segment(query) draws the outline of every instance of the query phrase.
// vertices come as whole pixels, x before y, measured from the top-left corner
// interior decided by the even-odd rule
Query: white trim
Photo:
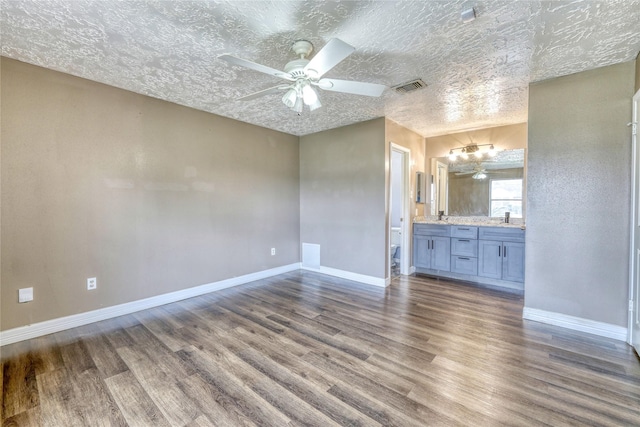
[[[631,223],[630,236],[629,284],[629,300],[633,302],[635,308],[640,302],[635,300],[635,283],[637,276],[635,255],[637,242],[635,240],[635,233],[638,222],[636,207],[636,193],[637,191],[636,186],[638,179],[638,167],[640,167],[637,163],[638,156],[637,135],[632,135],[632,149],[631,194],[631,206],[630,219]],[[634,309],[628,312],[628,330],[627,343],[633,346],[637,349],[640,349],[640,343],[633,343]],[[640,105],[640,90],[638,90],[632,99],[632,123],[637,122],[640,115],[638,109]]]
[[[387,279],[364,275],[343,270],[322,266],[318,269],[301,266],[302,270],[312,271],[328,275],[362,283],[365,284],[380,287],[384,287],[388,286]]]
[[[620,326],[567,315],[533,308],[524,307],[523,312],[523,319],[535,321],[562,327],[573,330],[589,333],[600,336],[618,340],[625,341],[627,337],[627,328]]]
[[[45,321],[0,332],[0,346],[6,345],[25,340],[104,320],[174,302],[266,278],[301,269],[299,263],[292,264],[261,271],[185,289],[126,303],[82,313]]]
[[[415,274],[416,270],[416,267],[415,266],[411,266],[410,269],[409,274],[412,275],[410,274]]]

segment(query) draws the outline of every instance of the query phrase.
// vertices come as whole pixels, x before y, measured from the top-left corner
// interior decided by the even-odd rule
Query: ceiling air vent
[[[415,80],[391,87],[399,93],[406,93],[425,88],[428,85],[420,79],[415,79]]]

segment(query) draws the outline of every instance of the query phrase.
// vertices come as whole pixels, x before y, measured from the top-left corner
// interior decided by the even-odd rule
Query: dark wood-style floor
[[[421,277],[398,278],[388,289],[379,289],[308,272],[296,272],[126,316],[3,347],[2,380],[2,425],[94,426],[103,425],[155,426],[342,425],[454,426],[534,425],[640,425],[640,361],[626,343],[521,320],[522,296]]]

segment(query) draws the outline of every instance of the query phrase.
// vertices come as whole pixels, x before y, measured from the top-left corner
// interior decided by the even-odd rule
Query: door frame
[[[387,252],[388,268],[387,277],[390,281],[391,275],[391,227],[392,195],[393,164],[392,159],[394,151],[403,154],[403,160],[402,165],[403,171],[402,176],[403,176],[401,224],[402,241],[401,246],[401,258],[400,275],[409,275],[411,266],[409,264],[410,244],[409,240],[410,228],[410,199],[411,177],[410,173],[411,169],[411,150],[402,146],[389,141],[389,178],[388,189],[389,195],[388,206],[387,239],[388,237]]]
[[[639,153],[637,145],[637,131],[640,112],[640,89],[632,98],[632,122],[628,124],[632,126],[632,166],[631,175],[632,179],[631,186],[631,212],[630,216],[631,220],[630,247],[629,276],[628,338],[627,342],[634,347],[640,356],[640,342],[634,342],[633,338],[634,332],[634,318],[638,315],[640,299],[636,297],[640,292],[636,292],[637,287],[640,287],[640,272],[638,266],[640,263],[640,248],[636,248],[640,243],[636,238],[636,230],[640,223],[640,211],[638,213],[640,201],[636,196],[638,189],[638,182],[640,179],[640,166],[638,163],[638,157]]]
[[[433,190],[435,194],[431,197],[432,201],[431,206],[431,215],[437,215],[439,210],[439,206],[442,199],[444,196],[444,214],[449,215],[448,208],[449,208],[448,203],[448,164],[444,163],[433,157],[431,165],[432,175],[434,183]],[[444,176],[445,174],[444,190],[441,192],[441,177],[440,173],[441,169],[445,171]]]

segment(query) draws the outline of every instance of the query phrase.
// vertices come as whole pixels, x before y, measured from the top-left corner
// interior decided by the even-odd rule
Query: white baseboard
[[[316,272],[341,278],[358,282],[369,285],[380,287],[385,287],[388,285],[385,278],[379,278],[375,277],[332,268],[328,267],[321,266],[317,269],[302,266],[301,269]]]
[[[292,264],[219,281],[143,299],[87,312],[41,322],[4,331],[0,331],[0,346],[2,346],[88,324],[143,310],[224,289],[300,269],[300,263]]]
[[[627,341],[628,328],[624,327],[563,314],[532,308],[524,307],[523,312],[523,319],[535,321],[562,327],[622,341]]]
[[[415,266],[411,266],[410,269],[409,274],[414,274],[416,272],[416,268]]]

